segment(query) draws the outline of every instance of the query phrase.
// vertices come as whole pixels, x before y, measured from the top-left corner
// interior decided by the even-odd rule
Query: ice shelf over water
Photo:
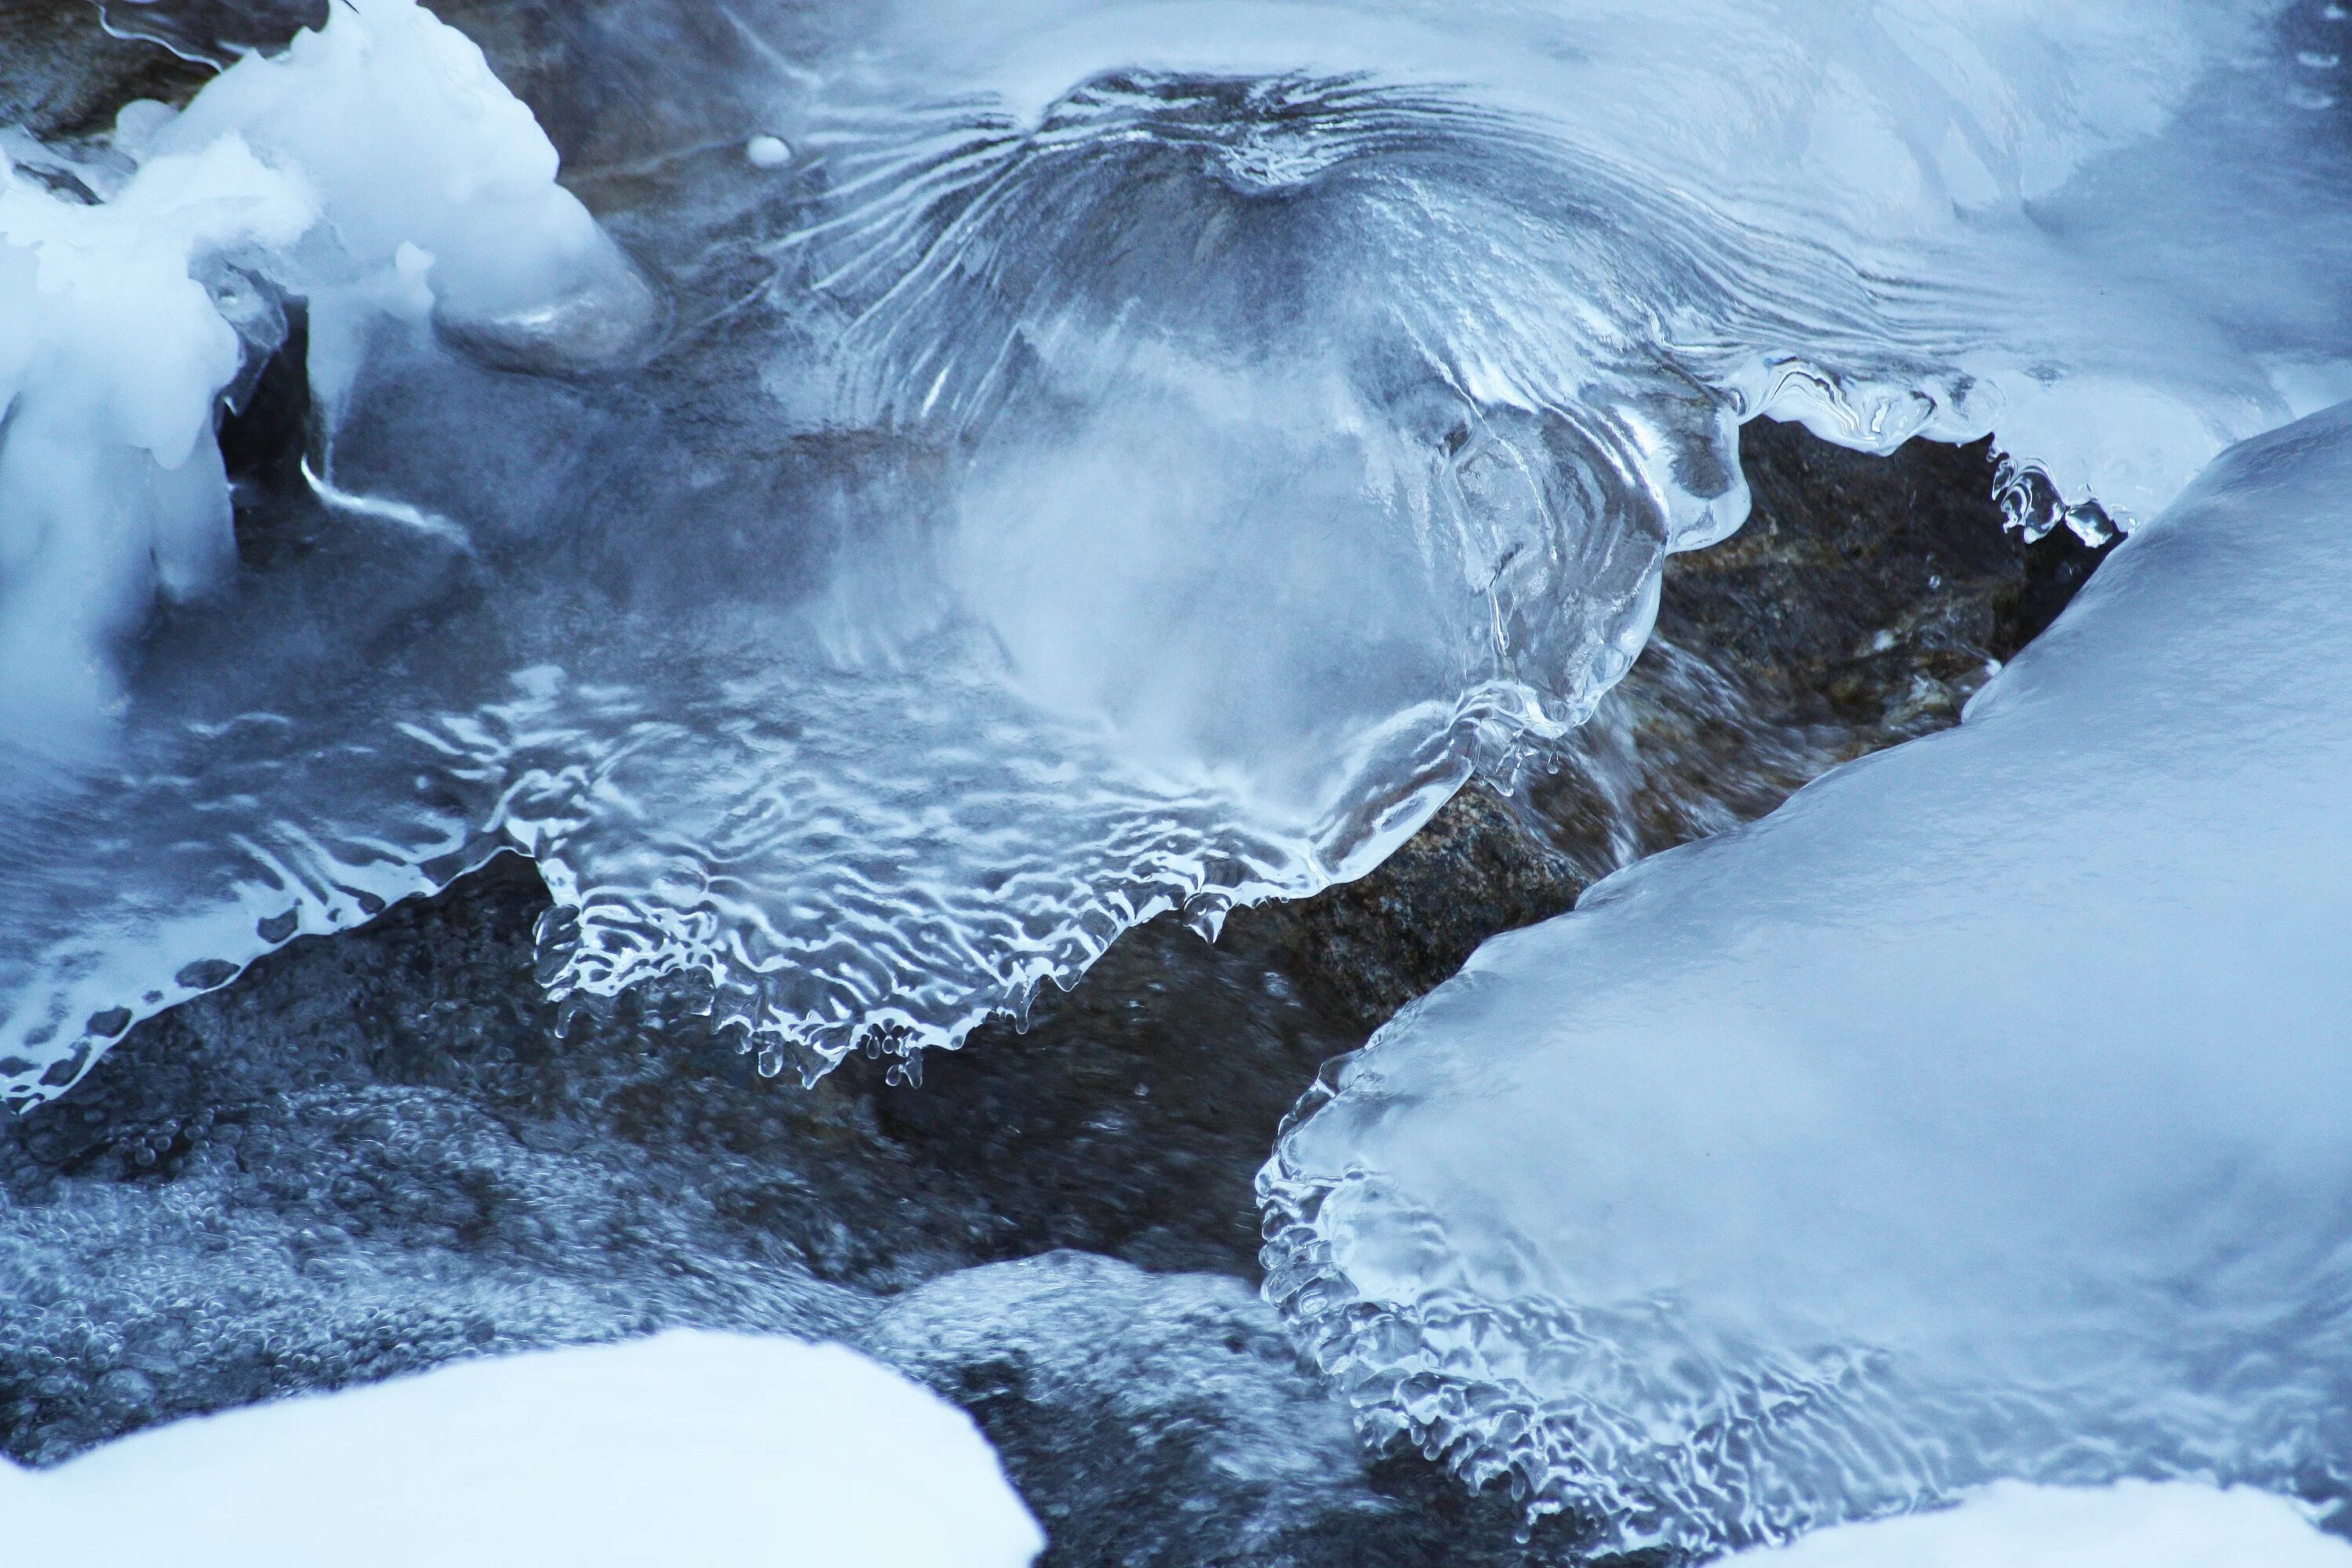
[[[2070,1484],[2175,1475],[2336,1498],[2352,1476],[2352,1063],[2343,1023],[2352,1013],[2352,716],[2341,682],[2352,636],[2352,404],[2237,447],[2115,552],[2058,622],[1976,695],[1960,727],[1832,771],[1752,826],[1653,858],[1593,888],[1572,914],[1497,940],[1329,1074],[1260,1179],[1273,1215],[1270,1287],[1375,1432],[1397,1433],[1591,1523],[1599,1546],[1724,1547],[1927,1505],[2000,1477]]]
[[[819,1073],[859,1043],[910,1056],[1081,972],[1123,928],[1173,906],[1211,928],[1233,900],[1305,894],[1375,863],[1475,768],[1507,775],[1589,711],[1646,635],[1663,552],[1715,542],[1745,515],[1736,427],[1769,412],[1863,448],[1995,433],[2029,524],[2153,515],[2221,447],[2330,401],[2347,378],[2346,121],[2334,11],[2275,0],[1906,0],[1901,4],[908,0],[876,5],[591,0],[537,15],[532,117],[459,30],[403,0],[337,0],[321,29],[230,66],[182,112],[132,104],[111,137],[47,149],[10,133],[0,219],[0,1082],[12,1104],[58,1094],[138,1017],[216,984],[290,936],[346,927],[510,847],[538,858],[560,905],[541,942],[548,984],[591,1003],[661,975],[743,1029],[768,1066]],[[194,57],[234,58],[247,39],[203,39],[215,5],[121,2],[108,16]]]
[[[0,1464],[0,1510],[19,1561],[121,1563],[168,1561],[199,1568],[509,1568],[525,1563],[623,1568],[656,1563],[774,1564],[776,1568],[1024,1568],[1045,1542],[971,1420],[926,1390],[841,1346],[677,1330],[632,1342],[481,1359],[344,1392],[285,1400],[150,1429],[43,1472]]]

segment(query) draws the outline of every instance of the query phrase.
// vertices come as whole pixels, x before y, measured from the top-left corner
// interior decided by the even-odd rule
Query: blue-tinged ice
[[[1507,775],[1590,712],[1647,635],[1662,553],[1717,541],[1745,515],[1736,426],[1770,412],[1863,448],[1995,433],[2030,526],[2153,515],[2221,448],[2335,398],[2348,383],[2345,120],[2314,47],[2341,23],[2283,0],[1907,0],[1896,5],[984,0],[732,5],[720,29],[673,26],[679,0],[590,0],[599,45],[635,62],[563,123],[640,127],[560,182],[552,142],[458,33],[405,0],[357,0],[281,55],[240,59],[180,113],[140,104],[98,145],[8,148],[0,279],[58,273],[57,232],[82,234],[73,300],[19,287],[3,303],[0,361],[0,642],[10,659],[0,756],[0,1077],[16,1103],[60,1092],[137,1017],[215,984],[296,932],[337,930],[511,847],[538,857],[558,903],[541,940],[550,985],[593,1000],[661,974],[693,985],[778,1064],[817,1073],[861,1041],[911,1053],[1074,978],[1126,926],[1176,906],[1209,928],[1233,900],[1302,894],[1369,868],[1475,769]],[[209,421],[299,334],[312,405],[298,472],[243,476],[236,514]],[[189,158],[258,195],[160,225],[153,203],[215,187],[155,174]],[[58,412],[85,386],[169,415],[152,433]],[[193,22],[155,0],[158,34],[199,55]]]
[[[2344,1021],[2352,1015],[2352,714],[2341,689],[2352,632],[2352,404],[2232,448],[2168,511],[2124,542],[2056,625],[1976,695],[1959,728],[1842,767],[1750,827],[1655,857],[1595,887],[1573,914],[1496,941],[1328,1077],[1260,1179],[1271,1210],[1271,1287],[1376,1433],[1402,1435],[1591,1525],[1596,1548],[1721,1548],[1928,1505],[1999,1478],[2070,1484],[2177,1476],[2337,1499],[2352,1476],[2352,1064]]]

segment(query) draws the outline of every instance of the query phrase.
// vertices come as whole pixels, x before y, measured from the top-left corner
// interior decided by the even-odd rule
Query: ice
[[[13,1548],[29,1561],[176,1562],[200,1568],[297,1568],[329,1561],[352,1568],[562,1563],[585,1568],[679,1562],[790,1564],[793,1568],[1023,1568],[1045,1542],[971,1420],[933,1395],[844,1347],[678,1330],[639,1342],[478,1360],[331,1394],[311,1395],[149,1429],[44,1472],[0,1465],[0,1500]]]
[[[214,397],[237,374],[245,345],[190,268],[196,258],[243,245],[286,244],[317,218],[307,191],[260,163],[243,142],[224,138],[200,150],[154,158],[104,205],[82,205],[37,183],[0,147],[0,294],[13,302],[0,316],[0,731],[19,743],[69,750],[124,699],[113,668],[116,644],[140,628],[157,593],[184,601],[220,587],[235,568],[229,491],[213,435]]]
[[[2075,1484],[2173,1475],[2337,1497],[2347,1482],[2352,1175],[2342,1021],[2352,1003],[2352,839],[2341,805],[2352,740],[2339,679],[2352,626],[2352,404],[2234,447],[2169,510],[2123,542],[2059,621],[1977,694],[1961,726],[1832,772],[1751,827],[1653,858],[1593,888],[1574,913],[1495,942],[1330,1076],[1264,1173],[1273,1290],[1377,1434],[1403,1434],[1478,1479],[1509,1475],[1537,1506],[1589,1521],[1598,1546],[1727,1547],[1928,1504],[1997,1478]]]
[[[269,263],[271,279],[308,300],[311,331],[309,367],[313,395],[338,409],[379,314],[416,309],[472,346],[530,365],[549,355],[557,368],[623,355],[646,339],[656,307],[641,279],[577,198],[556,183],[559,155],[527,108],[496,79],[473,42],[409,0],[346,0],[320,30],[302,30],[280,57],[247,55],[206,86],[184,113],[116,144],[142,157],[241,140],[320,194],[327,242]]]
[[[0,163],[0,285],[16,304],[0,321],[0,734],[55,755],[89,746],[102,717],[128,703],[116,664],[123,645],[135,643],[156,594],[184,604],[224,588],[236,568],[231,497],[214,431],[217,404],[251,355],[277,351],[287,331],[278,299],[290,292],[309,301],[311,384],[331,405],[383,313],[430,312],[447,329],[524,354],[568,315],[593,310],[599,353],[642,337],[652,306],[642,283],[577,200],[555,184],[556,152],[464,37],[404,0],[366,0],[320,32],[304,32],[280,60],[253,56],[226,70],[184,115],[145,101],[125,109],[110,145],[82,165],[24,141]]]
[[[2107,1489],[2051,1489],[2010,1482],[1996,1484],[1949,1512],[1829,1530],[1786,1549],[1761,1549],[1727,1560],[1738,1568],[2334,1568],[2352,1562],[2352,1546],[2315,1528],[2305,1512],[2284,1499],[2242,1489],[2221,1489],[2183,1483],[2120,1482]]]
[[[1307,893],[1369,868],[1475,770],[1507,782],[1589,713],[1647,634],[1663,552],[1716,542],[1744,516],[1737,426],[1771,413],[1864,448],[1994,432],[2031,527],[2151,515],[2223,446],[2305,413],[2347,380],[2344,123],[2312,54],[2338,23],[2284,3],[1503,4],[906,0],[869,5],[604,0],[570,7],[445,6],[526,75],[536,120],[458,31],[402,0],[343,5],[275,57],[197,0],[116,1],[112,25],[231,65],[181,113],[139,105],[96,158],[125,177],[236,141],[323,215],[297,238],[190,243],[153,264],[236,270],[247,361],[190,380],[256,408],[222,422],[238,507],[229,565],[218,482],[204,469],[205,593],[154,612],[129,529],[82,529],[57,563],[116,541],[115,567],[24,613],[113,654],[52,661],[83,717],[73,746],[27,719],[0,731],[0,1077],[16,1104],[60,1093],[134,1018],[221,982],[278,942],[348,925],[511,848],[538,858],[562,909],[543,934],[548,984],[591,1005],[652,980],[688,988],[777,1068],[820,1073],[860,1044],[908,1059],[1076,976],[1123,928],[1173,907],[1210,931],[1233,901]],[[127,255],[157,244],[109,184],[82,214]],[[81,364],[121,368],[96,324],[58,330]]]

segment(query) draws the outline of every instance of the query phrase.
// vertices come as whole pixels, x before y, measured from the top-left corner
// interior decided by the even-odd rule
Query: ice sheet
[[[2172,509],[2120,546],[2057,624],[1977,694],[1960,727],[1834,770],[1750,827],[1653,858],[1593,888],[1574,913],[1496,941],[1329,1076],[1265,1172],[1272,1290],[1379,1434],[1398,1434],[1589,1521],[1601,1546],[1726,1547],[1927,1504],[1997,1478],[2082,1484],[2133,1475],[2221,1479],[2326,1498],[2345,1485],[2352,1204],[2343,1020],[2352,1002],[2352,838],[2342,806],[2352,735],[2338,681],[2352,627],[2352,405],[2233,448]]]

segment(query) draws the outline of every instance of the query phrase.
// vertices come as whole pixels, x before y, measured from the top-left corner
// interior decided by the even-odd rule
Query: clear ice
[[[818,1074],[858,1044],[909,1058],[1076,975],[1128,925],[1178,907],[1208,931],[1234,901],[1307,893],[1370,867],[1467,776],[1537,764],[1628,666],[1648,628],[1662,553],[1716,542],[1744,516],[1736,427],[1769,413],[1862,448],[1995,434],[2029,527],[2153,516],[2222,447],[2329,402],[2347,380],[2343,128],[2330,15],[2271,1],[1506,4],[903,0],[874,5],[589,0],[543,19],[559,45],[606,62],[529,110],[459,31],[404,0],[356,0],[275,57],[203,32],[217,5],[117,0],[109,20],[230,65],[181,113],[134,104],[110,138],[46,148],[13,133],[0,197],[0,1084],[19,1106],[60,1093],[137,1018],[215,984],[292,935],[343,928],[509,849],[537,858],[560,906],[541,935],[547,984],[590,1005],[660,976],[740,1026],[769,1065]]]

